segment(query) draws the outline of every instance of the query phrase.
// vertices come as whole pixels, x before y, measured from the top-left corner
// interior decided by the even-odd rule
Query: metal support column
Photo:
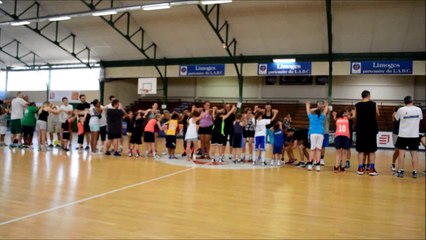
[[[332,27],[332,19],[331,4],[331,0],[326,0],[327,23],[328,43],[328,53],[329,71],[328,90],[328,100],[331,105],[332,97],[333,77],[333,55],[332,48],[333,50],[332,42],[333,44]]]

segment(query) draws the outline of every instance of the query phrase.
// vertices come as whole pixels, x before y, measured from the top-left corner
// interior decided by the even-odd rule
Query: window
[[[0,69],[0,92],[5,92],[6,90],[6,73],[5,71],[1,71]]]
[[[56,70],[52,70],[51,75],[51,90],[99,90],[100,68],[94,68],[90,69],[76,69]]]
[[[8,71],[7,91],[46,91],[47,89],[48,75],[48,71]]]

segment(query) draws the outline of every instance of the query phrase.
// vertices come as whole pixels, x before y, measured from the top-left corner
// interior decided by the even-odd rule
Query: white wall
[[[30,101],[38,103],[41,103],[47,100],[47,96],[46,91],[24,91],[24,94],[29,96]],[[86,99],[89,103],[90,102],[95,99],[99,99],[99,91],[78,91],[81,93],[86,95]],[[8,91],[10,92],[6,92],[6,99],[11,99],[15,97],[16,97],[17,92],[15,91]],[[54,102],[52,103],[59,104],[60,104],[60,102]]]
[[[409,95],[414,96],[414,76],[373,75],[359,75],[353,76],[335,76],[333,82],[333,100],[347,101],[357,100],[361,99],[361,92],[364,90],[370,90],[372,99],[376,101],[382,101],[390,103],[400,103],[405,96]]]
[[[424,107],[426,104],[426,80],[425,76],[416,76],[414,82],[414,93],[413,97],[415,101],[421,103]]]

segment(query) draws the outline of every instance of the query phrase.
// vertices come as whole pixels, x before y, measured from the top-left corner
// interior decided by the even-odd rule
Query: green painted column
[[[51,84],[51,71],[49,68],[48,76],[48,80],[46,85],[47,89],[46,94],[47,92],[46,97],[46,101],[49,101],[50,90]]]

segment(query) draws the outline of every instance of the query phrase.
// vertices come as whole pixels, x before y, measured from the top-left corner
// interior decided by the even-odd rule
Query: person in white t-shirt
[[[417,171],[418,159],[417,152],[420,144],[419,137],[419,126],[420,122],[423,118],[422,110],[418,107],[413,105],[413,100],[411,96],[406,96],[404,99],[405,106],[398,109],[396,114],[395,119],[400,121],[399,130],[397,141],[395,146],[399,149],[398,167],[399,167],[398,171],[397,176],[401,178],[404,176],[404,161],[405,151],[407,147],[410,152],[412,159],[412,166],[413,168],[412,177],[415,178],[417,177]]]
[[[73,115],[73,106],[69,104],[68,99],[67,97],[63,97],[62,100],[62,102],[63,104],[59,106],[59,112],[60,110],[59,116],[59,120],[61,124],[67,124],[67,120]],[[72,135],[73,134],[69,134],[69,145],[71,146],[64,146],[64,144],[65,143],[61,142],[62,147],[65,148],[71,149]],[[61,135],[63,134],[63,130],[61,127]],[[62,137],[61,139],[63,140]]]
[[[262,164],[264,166],[266,166],[265,146],[267,129],[266,130],[266,125],[270,124],[271,120],[269,119],[263,119],[263,113],[261,112],[257,112],[255,116],[255,151],[257,152],[257,156],[261,158]],[[257,164],[256,163],[256,154],[253,154],[253,165]]]
[[[10,124],[11,132],[11,147],[21,146],[21,140],[22,128],[21,121],[23,117],[24,113],[24,110],[28,103],[28,102],[23,99],[24,95],[22,92],[18,92],[17,97],[12,100],[11,103],[11,126]]]

